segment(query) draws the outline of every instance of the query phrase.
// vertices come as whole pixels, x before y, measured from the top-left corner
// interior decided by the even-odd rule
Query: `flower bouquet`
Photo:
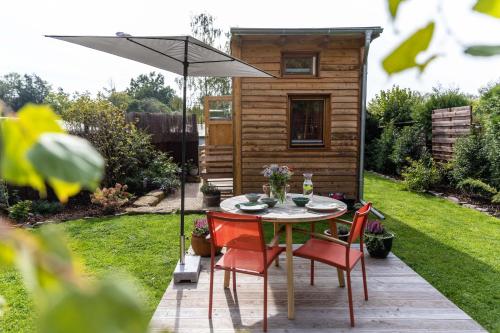
[[[263,175],[269,179],[270,192],[270,196],[276,198],[280,203],[284,203],[286,200],[286,189],[287,183],[291,178],[293,174],[291,169],[287,165],[280,166],[276,164],[272,164],[268,166],[264,166]]]

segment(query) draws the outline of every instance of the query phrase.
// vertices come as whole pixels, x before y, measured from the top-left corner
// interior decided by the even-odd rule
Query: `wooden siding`
[[[460,137],[469,134],[472,122],[472,111],[470,106],[465,106],[459,107],[432,110],[432,154],[435,159],[445,161],[450,161],[453,156],[453,147],[456,140]]]
[[[357,181],[359,154],[360,83],[363,40],[357,39],[337,38],[322,36],[288,36],[284,38],[277,36],[234,36],[232,42],[232,52],[243,60],[276,76],[278,78],[243,78],[234,80],[233,92],[235,121],[235,143],[242,142],[235,147],[235,193],[262,191],[262,185],[266,181],[261,174],[263,165],[272,163],[285,164],[293,167],[295,174],[291,182],[293,192],[301,192],[304,172],[314,172],[313,180],[316,193],[343,192],[350,197],[357,197],[358,191]],[[328,95],[330,99],[331,116],[330,123],[330,144],[328,148],[306,149],[288,148],[288,127],[287,112],[289,95]],[[304,78],[281,77],[281,53],[289,51],[306,51],[319,53],[319,77]],[[237,167],[241,173],[236,172]]]

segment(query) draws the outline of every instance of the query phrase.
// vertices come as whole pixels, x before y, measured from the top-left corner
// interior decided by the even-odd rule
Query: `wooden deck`
[[[317,263],[316,268],[315,286],[309,286],[309,261],[294,257],[296,304],[296,319],[287,320],[287,305],[285,255],[280,256],[280,267],[271,266],[270,271],[268,295],[268,332],[306,332],[310,333],[333,332],[486,332],[483,328],[462,311],[398,258],[391,254],[387,260],[377,260],[368,257],[366,261],[368,282],[369,300],[365,302],[363,298],[361,276],[359,268],[353,272],[353,294],[355,310],[356,328],[350,328],[346,289],[338,287],[336,271],[330,267]],[[214,291],[214,309],[212,322],[207,319],[209,278],[209,260],[205,257],[202,261],[203,267],[198,284],[169,285],[151,321],[151,332],[163,331],[196,333],[201,332],[262,332],[262,320],[263,291],[261,278],[241,274],[237,274],[237,293],[223,287],[223,271],[216,272]]]

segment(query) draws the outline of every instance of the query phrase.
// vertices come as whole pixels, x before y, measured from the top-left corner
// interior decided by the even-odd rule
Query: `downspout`
[[[363,200],[364,193],[364,172],[365,150],[365,142],[366,120],[366,109],[367,87],[367,81],[368,57],[369,49],[372,38],[373,30],[367,30],[365,33],[365,41],[363,59],[362,75],[361,90],[361,103],[360,107],[361,111],[360,128],[360,147],[359,168],[358,191],[358,195],[359,201],[363,204],[367,203]],[[372,206],[372,213],[381,219],[386,219],[383,215],[374,208]]]

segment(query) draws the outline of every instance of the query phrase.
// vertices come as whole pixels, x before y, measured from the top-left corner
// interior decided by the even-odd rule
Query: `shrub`
[[[48,215],[57,213],[61,211],[63,207],[60,202],[50,202],[46,200],[38,200],[32,202],[32,212],[36,214],[44,215]]]
[[[119,109],[101,96],[93,99],[85,95],[77,98],[62,116],[70,132],[89,140],[105,159],[106,163],[104,178],[102,182],[104,186],[112,186],[117,183],[123,183],[134,175],[139,175],[141,171],[147,168],[155,155],[155,151],[151,143],[150,136],[136,128],[134,124],[127,122],[124,111]]]
[[[92,203],[96,204],[102,207],[105,213],[110,214],[115,212],[121,207],[127,203],[132,196],[131,194],[127,192],[127,185],[122,185],[118,183],[113,187],[100,189],[99,187],[91,196]]]
[[[371,100],[368,105],[368,112],[379,119],[379,124],[385,126],[392,122],[396,124],[410,121],[412,120],[411,115],[414,108],[422,102],[422,98],[420,94],[409,89],[401,88],[397,86],[393,86],[390,90],[382,91]]]
[[[388,158],[392,154],[393,148],[397,133],[393,123],[389,123],[383,130],[380,138],[376,140],[373,146],[373,164],[376,171],[384,173],[393,174],[395,173],[395,164]]]
[[[207,182],[208,183],[205,183],[201,186],[200,191],[205,195],[216,195],[220,194],[220,190],[214,185]]]
[[[409,166],[405,168],[402,174],[404,179],[403,182],[404,185],[407,190],[417,192],[422,192],[430,188],[435,185],[440,181],[441,177],[440,172],[435,163],[430,156],[427,154],[419,160],[411,160]]]
[[[165,153],[158,153],[146,170],[141,173],[142,177],[147,184],[148,189],[154,188],[158,188],[167,193],[171,193],[180,187],[179,168],[173,161],[173,158]]]
[[[453,170],[450,172],[455,183],[458,183],[466,178],[487,179],[489,171],[488,162],[483,145],[483,139],[477,134],[472,134],[468,136],[460,138],[455,142],[453,160]]]
[[[500,204],[500,192],[499,192],[493,196],[491,201],[493,202],[491,203]]]
[[[0,210],[5,209],[7,209],[9,206],[9,196],[8,189],[6,183],[2,180],[0,178]]]
[[[465,195],[475,198],[491,199],[497,192],[496,189],[480,180],[471,178],[468,178],[458,183],[457,188]]]
[[[418,160],[426,150],[425,139],[424,133],[416,126],[406,126],[398,134],[394,142],[393,148],[389,158],[394,164],[397,173],[400,174],[403,168],[408,165],[408,159],[414,160]]]
[[[20,223],[26,221],[28,218],[31,211],[32,202],[28,200],[24,200],[17,203],[11,207],[9,209],[9,217],[14,220]]]

